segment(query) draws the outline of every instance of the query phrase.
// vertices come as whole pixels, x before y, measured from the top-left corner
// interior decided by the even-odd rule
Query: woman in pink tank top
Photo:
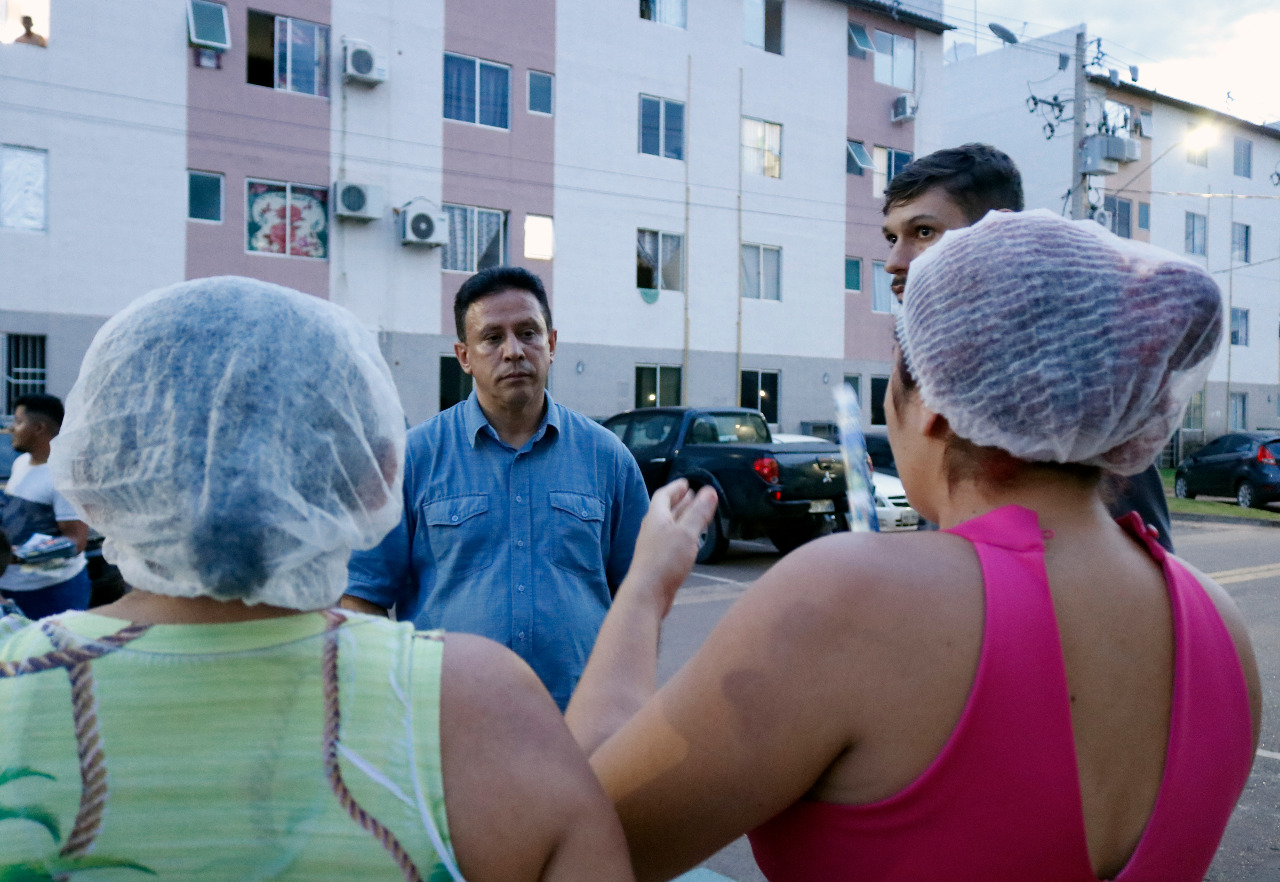
[[[1195,882],[1203,878],[1250,770],[1259,732],[1261,703],[1256,665],[1241,617],[1223,589],[1166,553],[1136,516],[1112,522],[1097,488],[1104,473],[1134,474],[1149,465],[1180,421],[1188,395],[1201,386],[1221,336],[1222,297],[1205,271],[1164,252],[1043,212],[993,213],[969,229],[953,231],[913,263],[897,334],[899,349],[884,408],[901,479],[914,506],[943,531],[902,535],[839,534],[810,543],[780,561],[731,608],[692,660],[655,695],[656,649],[662,619],[687,571],[715,492],[692,493],[680,482],[656,494],[631,574],[608,617],[566,718],[621,815],[639,880],[672,878],[749,831],[758,863],[770,880],[917,880]]]

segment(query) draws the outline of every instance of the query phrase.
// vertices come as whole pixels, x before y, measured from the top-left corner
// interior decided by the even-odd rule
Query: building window
[[[1188,163],[1204,167],[1208,166],[1208,146],[1194,147],[1188,145],[1186,149],[1186,157]]]
[[[1153,116],[1152,111],[1148,110],[1143,110],[1139,112],[1139,129],[1141,136],[1148,139],[1153,138],[1154,133]]]
[[[1104,209],[1109,215],[1109,230],[1122,238],[1131,238],[1131,223],[1132,201],[1108,195],[1104,197]]]
[[[746,44],[757,47],[774,54],[783,54],[783,0],[743,0],[744,16],[744,37]]]
[[[1232,431],[1246,431],[1247,404],[1247,393],[1239,392],[1234,392],[1229,395],[1228,429]]]
[[[247,185],[247,208],[246,213],[247,251],[322,259],[327,258],[328,220],[328,188],[288,183],[248,180]]]
[[[862,263],[860,258],[852,257],[845,257],[845,290],[848,291],[858,292],[862,290]]]
[[[473,386],[473,380],[472,376],[463,371],[455,354],[440,357],[440,381],[439,410],[443,411],[465,400],[471,393]]]
[[[912,161],[913,157],[912,153],[906,151],[876,146],[874,150],[873,198],[877,198],[883,195],[888,184],[896,174]]]
[[[553,217],[527,214],[524,221],[524,255],[526,259],[547,260],[552,260],[554,256],[554,226]]]
[[[1104,112],[1103,127],[1108,133],[1121,137],[1130,137],[1134,124],[1134,114],[1132,106],[1111,100],[1105,100],[1103,114]]]
[[[874,64],[874,78],[876,82],[890,85],[905,91],[914,91],[915,41],[911,38],[876,30],[874,36],[875,59]]]
[[[443,208],[450,221],[449,242],[442,254],[442,270],[472,273],[506,263],[506,212],[478,207],[445,204]]]
[[[864,26],[858,23],[850,22],[848,26],[848,56],[863,59],[867,54],[875,51],[874,45]]]
[[[1140,230],[1150,230],[1150,207],[1149,203],[1143,202],[1139,202],[1138,207],[1138,216],[1137,225]]]
[[[861,376],[856,374],[852,375],[845,374],[843,378],[844,384],[850,387],[857,398],[861,403]]]
[[[6,385],[6,414],[13,414],[16,400],[25,395],[45,393],[46,369],[46,337],[42,335],[29,335],[7,334],[5,338]]]
[[[509,129],[510,67],[469,57],[445,53],[444,58],[444,91],[443,116],[448,119],[503,129]]]
[[[779,372],[773,371],[743,370],[741,374],[741,389],[740,406],[759,410],[763,413],[766,423],[778,424],[779,399]]]
[[[681,403],[682,368],[678,366],[660,365],[638,365],[635,370],[635,408],[677,406]]]
[[[0,145],[0,228],[31,231],[44,231],[47,223],[46,200],[48,154],[46,150],[7,145]]]
[[[873,159],[862,141],[847,140],[847,148],[846,169],[847,173],[862,176],[866,170],[874,170],[875,166]]]
[[[897,313],[899,305],[892,291],[892,275],[887,272],[883,261],[873,261],[872,268],[873,286],[872,311],[880,313]]]
[[[884,408],[884,401],[889,383],[889,377],[873,376],[871,379],[870,404],[871,425],[880,426],[887,425]]]
[[[228,15],[226,5],[208,0],[188,0],[187,7],[189,41],[192,45],[225,52],[231,48]]]
[[[683,237],[678,234],[641,229],[637,230],[637,272],[636,279],[637,289],[656,291],[677,291],[683,290]]]
[[[189,219],[219,223],[223,221],[223,174],[195,171],[188,171],[189,186]]]
[[[1231,320],[1230,339],[1231,345],[1248,346],[1249,330],[1249,309],[1232,307],[1231,312]]]
[[[1234,141],[1234,175],[1247,178],[1252,178],[1252,142],[1247,139],[1236,137]]]
[[[686,28],[686,0],[640,0],[639,14],[641,19],[648,20],[681,28]]]
[[[1207,221],[1207,216],[1191,212],[1185,212],[1185,252],[1191,254],[1206,255]]]
[[[527,91],[528,97],[527,108],[529,112],[539,114],[552,115],[554,102],[554,78],[551,74],[530,70],[527,76]]]
[[[781,137],[782,125],[748,117],[742,117],[742,164],[744,173],[776,178],[780,178],[781,166]]]
[[[1182,424],[1182,429],[1195,430],[1204,430],[1204,392],[1201,388],[1193,393],[1187,405]]]
[[[741,249],[742,275],[742,297],[752,299],[780,300],[781,248],[762,245],[742,244]]]
[[[645,95],[640,95],[639,118],[639,152],[651,155],[683,160],[684,124],[684,103]]]
[[[329,95],[328,26],[251,10],[248,14],[247,82],[252,84],[280,90],[323,97]]]
[[[1232,261],[1236,263],[1251,263],[1251,229],[1249,225],[1238,223],[1232,223]]]

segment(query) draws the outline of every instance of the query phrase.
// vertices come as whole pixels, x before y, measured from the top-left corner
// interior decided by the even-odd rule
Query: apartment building
[[[1074,101],[1075,30],[1068,30],[948,64],[944,124],[947,141],[987,140],[1009,152],[1022,170],[1028,205],[1069,214],[1073,171],[1073,113],[1084,112],[1086,136],[1082,151],[1089,214],[1117,234],[1151,243],[1200,263],[1215,277],[1227,302],[1223,343],[1204,388],[1191,399],[1181,431],[1167,452],[1168,458],[1230,430],[1280,429],[1280,238],[1280,131],[1156,92],[1133,81],[1134,70],[1089,64],[1083,101]],[[1098,56],[1091,42],[1086,62]]]
[[[893,301],[881,265],[880,203],[885,182],[915,154],[942,146],[941,2],[899,5],[865,0],[635,0],[631,2],[472,0],[398,4],[385,0],[121,0],[108,8],[82,0],[7,0],[5,19],[40,6],[47,44],[0,43],[0,266],[0,333],[4,333],[7,400],[33,387],[65,395],[95,328],[138,294],[183,279],[234,272],[282,284],[343,304],[377,333],[412,421],[458,401],[470,388],[453,355],[452,297],[470,273],[500,263],[524,266],[545,279],[560,337],[550,386],[558,400],[601,418],[626,407],[674,403],[758,406],[783,429],[822,428],[831,421],[831,388],[847,378],[870,400],[880,395],[889,373]],[[867,400],[863,419],[882,423],[882,410]]]

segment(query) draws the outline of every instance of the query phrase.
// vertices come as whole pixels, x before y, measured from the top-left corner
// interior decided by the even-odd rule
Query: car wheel
[[[700,535],[699,545],[696,560],[697,564],[713,564],[722,560],[728,550],[728,540],[719,512],[713,515],[706,528]]]
[[[1255,492],[1251,484],[1247,481],[1242,481],[1237,488],[1236,497],[1238,507],[1249,508],[1257,507],[1256,497]]]
[[[786,554],[803,544],[817,537],[822,531],[823,523],[819,520],[810,518],[801,521],[780,523],[769,528],[768,533],[769,538],[781,553]]]
[[[1176,497],[1182,499],[1194,499],[1196,494],[1188,492],[1187,483],[1185,476],[1180,475],[1175,478],[1174,492]]]

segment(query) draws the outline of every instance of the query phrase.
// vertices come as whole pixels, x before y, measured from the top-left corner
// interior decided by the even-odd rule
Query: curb
[[[1226,524],[1235,525],[1247,525],[1280,528],[1280,520],[1269,520],[1221,515],[1214,515],[1194,513],[1180,513],[1170,512],[1170,521],[1183,521]]]

